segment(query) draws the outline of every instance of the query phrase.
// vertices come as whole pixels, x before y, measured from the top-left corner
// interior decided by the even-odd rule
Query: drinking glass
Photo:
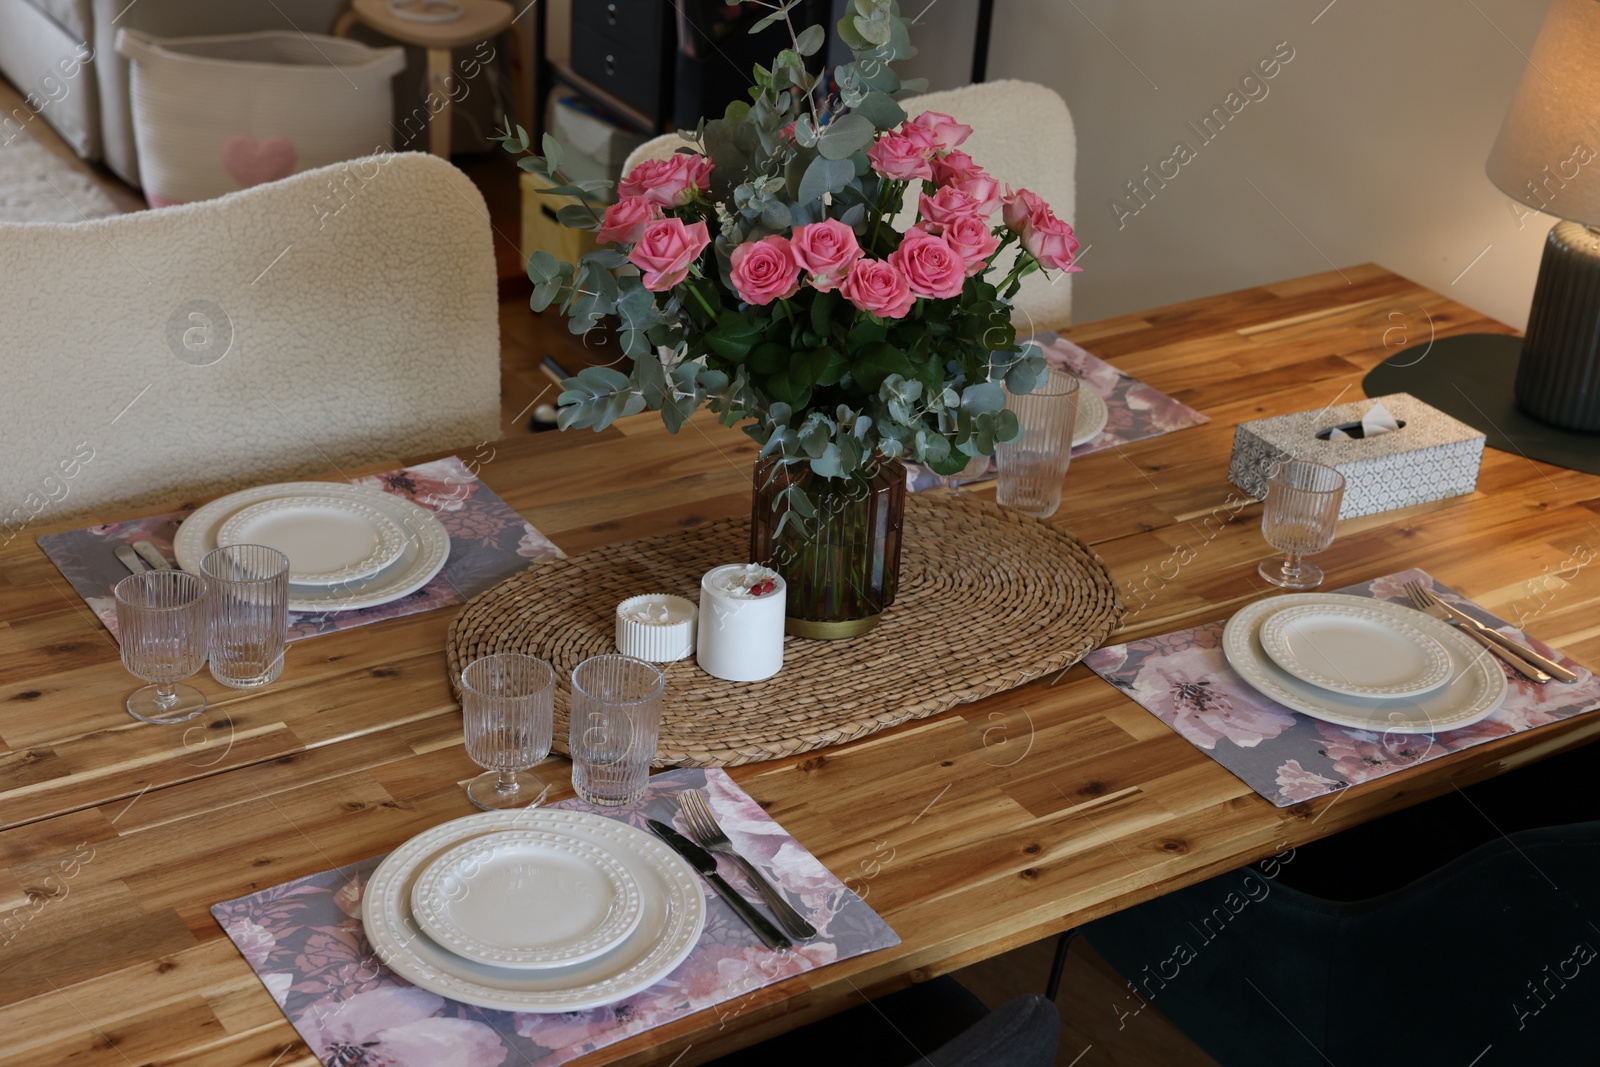
[[[580,798],[590,803],[607,806],[627,805],[644,792],[658,737],[664,679],[660,671],[643,660],[615,653],[586,658],[573,670],[569,746],[573,760],[572,783]]]
[[[1016,443],[996,445],[999,478],[996,499],[1002,507],[1039,518],[1048,518],[1059,509],[1064,478],[1070,462],[1079,380],[1072,375],[1051,366],[1033,391],[1020,395],[1007,392],[1006,406],[1016,414],[1022,430]]]
[[[958,498],[960,483],[980,477],[988,471],[990,456],[978,456],[970,459],[962,470],[953,475],[949,475],[945,477],[947,492],[951,498]]]
[[[1276,586],[1293,589],[1317,588],[1324,580],[1323,570],[1301,557],[1324,551],[1332,543],[1345,486],[1345,478],[1338,470],[1309,460],[1294,459],[1280,464],[1269,477],[1262,526],[1264,539],[1286,556],[1260,562],[1258,569],[1261,576]]]
[[[545,759],[551,749],[553,726],[554,671],[546,661],[522,654],[500,653],[481,657],[468,664],[461,675],[464,734],[467,754],[487,771],[471,780],[465,790],[476,806],[488,810],[539,805],[548,793],[548,784],[528,770]]]
[[[185,722],[204,712],[207,698],[193,686],[176,684],[196,673],[207,659],[208,615],[209,602],[206,584],[200,576],[177,570],[150,570],[123,578],[114,589],[121,653],[126,670],[149,683],[129,696],[125,706],[132,717],[147,723],[170,724]]]
[[[213,677],[222,684],[237,689],[257,688],[275,681],[282,673],[287,629],[287,607],[289,587],[289,559],[283,552],[265,545],[237,544],[217,548],[203,557],[200,568],[209,588],[212,605],[210,649],[210,668]]]

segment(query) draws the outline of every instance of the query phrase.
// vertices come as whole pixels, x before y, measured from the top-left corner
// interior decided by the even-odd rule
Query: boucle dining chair
[[[9,539],[27,526],[127,505],[218,492],[273,478],[336,474],[348,466],[471,445],[499,437],[499,340],[497,285],[489,219],[482,196],[459,169],[425,154],[389,154],[315,170],[204,202],[73,224],[0,224],[0,361],[5,389],[0,390],[0,536]]]
[[[963,149],[1000,182],[1033,190],[1047,201],[1060,219],[1072,223],[1075,211],[1075,132],[1070,112],[1061,96],[1041,84],[1003,79],[901,100],[909,118],[930,111],[943,112],[974,128]],[[1013,305],[1013,317],[1020,333],[1059,329],[1071,325],[1071,275],[1037,273],[1025,279]],[[663,159],[688,143],[675,133],[657,137],[638,147],[625,161],[624,173],[646,159]],[[914,192],[908,195],[908,210],[915,204]]]

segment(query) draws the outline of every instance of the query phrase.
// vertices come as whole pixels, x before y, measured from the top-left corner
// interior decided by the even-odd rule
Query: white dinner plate
[[[1100,394],[1086,383],[1080,381],[1077,397],[1072,446],[1076,446],[1085,443],[1102,432],[1107,424],[1109,414],[1106,402]]]
[[[243,508],[222,523],[217,534],[218,545],[259,544],[277,549],[289,558],[291,583],[329,585],[368,577],[397,560],[406,545],[403,531],[387,514],[362,501],[323,495],[295,495],[266,500]]]
[[[1250,604],[1236,612],[1224,627],[1223,650],[1230,665],[1250,686],[1282,705],[1324,721],[1358,729],[1377,731],[1401,730],[1410,733],[1431,733],[1461,728],[1480,721],[1498,709],[1507,692],[1505,676],[1494,657],[1445,624],[1416,610],[1369,598],[1335,594],[1301,593],[1274,596]],[[1451,658],[1451,677],[1446,684],[1417,697],[1383,699],[1342,695],[1302,681],[1280,668],[1262,650],[1257,633],[1263,620],[1276,611],[1308,604],[1349,604],[1381,611],[1417,627],[1444,647]]]
[[[619,945],[640,923],[643,911],[639,884],[618,859],[596,845],[553,831],[515,830],[486,835],[453,847],[423,869],[410,894],[413,915],[426,933],[444,947],[477,962],[512,968],[545,968],[579,963],[596,957]]]
[[[1417,696],[1443,685],[1451,676],[1451,658],[1442,645],[1406,620],[1396,618],[1389,612],[1362,605],[1318,603],[1282,608],[1263,619],[1258,634],[1263,650],[1279,667],[1305,682],[1351,696],[1389,698]]]
[[[381,862],[364,889],[361,917],[369,943],[385,964],[412,984],[445,997],[493,1009],[537,1013],[576,1012],[622,1000],[652,986],[676,969],[696,946],[706,918],[705,899],[696,872],[659,840],[620,821],[551,807],[482,813],[445,823],[404,843]],[[601,847],[616,857],[639,883],[643,913],[638,927],[616,948],[588,962],[544,970],[519,970],[474,963],[443,948],[416,925],[409,906],[412,884],[432,860],[464,841],[499,831],[521,829],[559,832]]]
[[[223,523],[243,508],[263,501],[289,496],[319,495],[361,502],[379,510],[398,525],[404,534],[404,546],[399,558],[373,575],[329,586],[303,585],[291,582],[288,608],[295,612],[325,612],[376,607],[407,596],[428,583],[444,565],[450,550],[449,535],[431,511],[399,496],[371,488],[331,482],[292,482],[256,487],[223,496],[197,509],[181,523],[172,545],[180,568],[197,574],[202,557],[217,546],[217,535]]]

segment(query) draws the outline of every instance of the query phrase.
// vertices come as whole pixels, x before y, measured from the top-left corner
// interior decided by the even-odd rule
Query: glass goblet
[[[953,499],[959,496],[959,487],[962,482],[969,481],[983,475],[989,470],[990,456],[979,456],[969,459],[965,467],[955,474],[946,476],[946,485],[948,493]]]
[[[1273,584],[1288,589],[1313,589],[1324,581],[1324,571],[1302,557],[1325,551],[1332,544],[1345,486],[1345,478],[1337,469],[1308,460],[1293,459],[1281,464],[1269,477],[1262,523],[1263,538],[1285,556],[1263,561],[1257,566],[1260,575]]]
[[[465,789],[470,800],[481,809],[490,810],[539,805],[548,793],[548,784],[527,770],[545,759],[551,749],[553,730],[554,671],[546,661],[522,654],[498,653],[475,659],[461,672],[462,704],[465,744],[468,755],[487,771],[470,781]]]
[[[178,724],[200,715],[206,708],[206,697],[196,688],[178,683],[196,673],[206,661],[209,632],[209,607],[207,585],[201,576],[178,570],[151,570],[127,576],[114,589],[122,661],[129,672],[151,684],[137,690],[127,698],[126,709],[135,719],[152,724]]]

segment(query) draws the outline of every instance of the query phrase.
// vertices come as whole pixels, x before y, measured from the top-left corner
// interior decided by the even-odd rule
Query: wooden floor
[[[1079,938],[1073,944],[1057,1002],[1062,1015],[1062,1037],[1056,1061],[1060,1067],[1213,1067],[1215,1062],[1151,1007],[1139,1014],[1137,1025],[1123,1025],[1116,1010],[1128,997],[1123,980]],[[534,315],[515,284],[507,283],[502,268],[502,292],[512,293],[500,305],[501,340],[502,428],[504,436],[526,431],[531,414],[539,404],[552,403],[559,392],[555,377],[541,365],[547,356],[570,372],[584,365],[612,363],[619,355],[602,337],[575,338],[554,314]],[[956,972],[955,976],[992,1008],[1016,996],[1044,991],[1055,944],[1054,939],[1027,945]],[[520,229],[515,167],[508,157],[487,156],[456,160],[486,194],[496,235],[497,258],[504,260]],[[27,128],[36,141],[94,180],[123,211],[143,210],[143,197],[100,166],[82,163],[41,118]],[[0,77],[0,114],[22,105],[21,96]]]

